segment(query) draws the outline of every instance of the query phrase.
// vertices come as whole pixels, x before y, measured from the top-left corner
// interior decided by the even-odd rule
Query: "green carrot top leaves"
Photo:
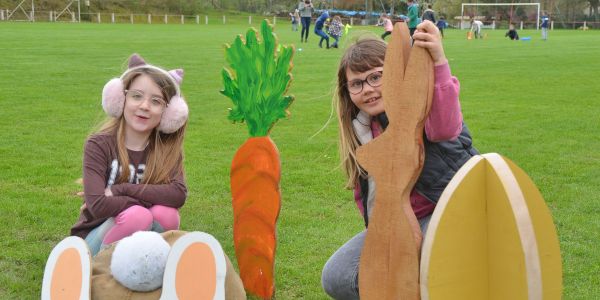
[[[222,72],[224,87],[221,93],[231,99],[234,107],[230,111],[228,118],[234,122],[246,122],[251,137],[267,136],[271,128],[278,119],[286,117],[288,113],[287,109],[293,100],[293,96],[285,95],[292,78],[290,72],[293,66],[291,62],[294,51],[292,46],[277,47],[277,39],[270,25],[265,19],[261,24],[262,43],[258,40],[256,31],[252,28],[247,31],[245,43],[240,35],[234,40],[233,45],[226,45],[226,51],[225,55],[230,68],[224,68]]]

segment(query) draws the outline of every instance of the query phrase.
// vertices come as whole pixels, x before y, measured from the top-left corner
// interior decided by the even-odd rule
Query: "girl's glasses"
[[[382,73],[381,71],[377,71],[367,75],[367,76],[365,80],[361,80],[359,79],[353,80],[347,83],[347,88],[349,92],[353,94],[357,94],[361,93],[363,89],[363,85],[365,82],[372,87],[377,87],[381,86],[382,82]]]
[[[136,90],[125,90],[125,95],[127,100],[138,104],[141,104],[146,98],[143,92]],[[149,100],[150,100],[150,106],[155,109],[161,109],[165,107],[166,106],[166,102],[162,97],[152,96],[151,96]]]

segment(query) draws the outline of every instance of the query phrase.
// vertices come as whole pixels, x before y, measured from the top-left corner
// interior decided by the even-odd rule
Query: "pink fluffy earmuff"
[[[122,79],[129,73],[135,70],[143,68],[149,68],[164,73],[172,82],[176,89],[176,93],[170,100],[165,110],[162,115],[160,123],[158,127],[159,131],[167,134],[175,132],[184,125],[188,117],[188,107],[183,97],[181,96],[180,85],[183,79],[183,70],[179,69],[168,71],[158,67],[147,64],[138,54],[134,54],[129,58],[128,69],[120,77],[111,79],[104,87],[102,93],[102,105],[104,110],[109,116],[119,118],[123,113],[125,98],[125,88]]]

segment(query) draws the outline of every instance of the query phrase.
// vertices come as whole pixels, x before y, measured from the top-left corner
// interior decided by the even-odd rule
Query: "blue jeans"
[[[366,230],[365,230],[356,235],[334,253],[325,264],[322,273],[322,284],[323,288],[328,295],[333,298],[346,300],[359,299],[358,280],[358,272],[361,253],[366,235]],[[424,239],[431,216],[430,215],[419,220]]]
[[[319,43],[319,47],[322,47],[322,43],[325,39],[327,48],[329,48],[329,36],[324,32],[320,29],[315,29],[314,33],[321,37],[321,39]]]
[[[110,229],[115,225],[115,221],[113,217],[108,219],[103,223],[95,228],[86,236],[85,241],[88,245],[90,249],[92,256],[94,256],[101,250],[103,245],[102,242],[104,238]],[[151,228],[148,230],[154,231],[160,233],[164,232],[164,230],[158,222],[154,221]]]
[[[337,47],[338,45],[339,40],[340,36],[332,35],[331,36],[335,41],[332,45],[332,47]]]
[[[301,39],[307,40],[309,33],[310,25],[311,21],[311,17],[301,17],[301,23],[302,27],[301,34]]]

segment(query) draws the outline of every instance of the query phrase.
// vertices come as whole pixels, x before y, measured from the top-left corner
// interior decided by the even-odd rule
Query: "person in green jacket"
[[[408,25],[411,37],[414,33],[418,24],[420,23],[419,18],[418,8],[418,4],[413,0],[408,0],[407,3],[408,7],[408,11],[407,15],[409,19],[408,21]]]

